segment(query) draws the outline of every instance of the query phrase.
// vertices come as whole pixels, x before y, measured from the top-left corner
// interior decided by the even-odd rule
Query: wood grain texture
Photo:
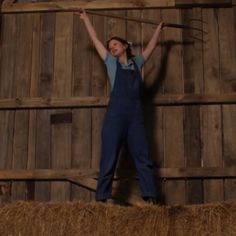
[[[140,1],[126,0],[115,1],[103,0],[90,1],[88,2],[75,0],[77,1],[58,1],[44,2],[28,3],[22,2],[11,4],[13,3],[8,3],[2,4],[2,12],[5,13],[30,12],[34,12],[57,11],[73,11],[80,8],[91,9],[134,9],[155,8],[171,8],[190,7],[210,6],[212,7],[227,6],[229,7],[235,4],[235,0],[184,0],[138,0]]]
[[[39,62],[37,90],[37,96],[42,98],[46,97],[50,97],[52,94],[52,90],[54,65],[54,56],[55,34],[55,22],[56,20],[55,13],[41,13],[40,16],[40,29]],[[51,168],[51,143],[50,136],[51,138],[50,119],[51,111],[46,109],[42,110],[37,110],[36,137],[36,159],[35,168]],[[40,201],[49,201],[51,198],[51,183],[47,181],[39,181],[35,183],[35,200]],[[37,80],[34,78],[35,84]]]
[[[234,8],[224,9],[219,9],[219,37],[220,71],[220,76],[222,84],[221,88],[223,93],[234,91],[236,90],[236,44],[235,46],[236,32],[235,28],[236,24],[235,21],[236,17],[235,6]],[[234,140],[236,139],[235,132],[235,125],[234,125],[236,114],[236,105],[223,105],[222,108],[222,119],[223,145],[223,158],[224,166],[235,166],[236,163],[235,154],[236,149]],[[229,180],[225,180],[224,184],[225,194],[225,200],[230,200],[235,199],[236,195],[235,184],[235,179],[231,179]]]
[[[214,92],[219,94],[221,93],[220,66],[219,44],[218,19],[218,9],[203,9],[203,21],[208,23],[203,25],[208,32],[203,38],[206,43],[204,45],[204,89],[205,93],[209,93]],[[202,151],[202,162],[204,167],[218,167],[222,166],[222,123],[221,108],[218,104],[217,106],[201,107],[201,129]],[[204,180],[204,202],[210,202],[219,201],[223,200],[223,180]]]
[[[16,16],[5,16],[1,15],[0,24],[0,34],[1,38],[0,41],[1,45],[0,56],[0,98],[8,98],[12,96],[12,86],[14,79],[14,66],[15,62],[14,57],[15,57],[16,35]],[[13,145],[12,146],[14,131],[14,119],[15,111],[0,111],[0,134],[1,132],[0,141],[0,150],[1,148],[0,157],[0,169],[11,169],[12,167]],[[9,192],[0,196],[0,204],[4,204],[12,200]],[[3,183],[10,188],[8,189],[11,190],[11,183]]]
[[[53,86],[52,90],[52,94],[57,97],[70,97],[72,94],[72,59],[73,25],[73,15],[70,13],[56,13],[55,37],[54,66]],[[52,167],[53,169],[64,168],[71,168],[71,124],[65,123],[60,123],[58,124],[51,124],[51,139]],[[51,185],[51,199],[61,201],[70,200],[70,189],[71,187],[69,183],[53,182]],[[53,112],[53,114],[58,113],[64,113],[69,111],[58,110]]]
[[[175,166],[182,167],[185,165],[184,155],[184,151],[183,120],[183,107],[165,107],[164,110],[165,150],[165,158],[164,162],[166,167],[171,167]],[[182,60],[181,62],[182,46],[181,44],[182,40],[182,36],[180,31],[172,30],[165,30],[164,33],[164,39],[167,43],[168,47],[171,47],[169,51],[169,55],[167,63],[167,69],[166,75],[164,79],[164,92],[168,94],[173,93],[183,93]],[[185,181],[169,181],[167,180],[165,184],[166,203],[171,205],[185,203]],[[162,13],[163,17],[163,21],[167,21],[172,20],[179,23],[180,21],[180,10],[163,10]]]
[[[26,96],[26,97],[30,95],[31,64],[32,42],[32,33],[33,15],[29,13],[26,17],[22,14],[18,14],[16,18],[17,22],[17,28],[16,35],[17,39],[16,44],[14,73],[13,94],[14,97],[21,96]],[[24,169],[27,167],[28,147],[29,118],[29,112],[24,110],[16,112],[15,117],[14,131],[13,150],[13,164],[12,168],[20,168]],[[12,197],[14,200],[18,199],[22,199],[22,200],[26,198],[26,186],[24,182],[18,182],[12,184]],[[26,34],[29,37],[25,37]]]
[[[99,96],[108,97],[110,93],[109,89],[109,85],[105,66],[103,62],[97,53],[93,53],[92,57],[92,61],[91,94],[93,96]],[[98,108],[92,109],[92,120],[91,118],[92,124],[92,149],[91,168],[99,168],[100,159],[101,155],[101,135],[103,122],[106,109],[105,107]],[[93,24],[97,33],[99,38],[105,45],[107,40],[107,18],[99,16],[93,16]],[[95,196],[94,192],[91,192],[91,198],[94,200]]]
[[[74,15],[73,53],[73,78],[72,82],[73,86],[73,96],[78,96],[82,98],[82,100],[84,96],[89,96],[91,91],[92,55],[93,51],[91,42],[82,21],[78,15]],[[84,109],[80,108],[73,110],[72,135],[72,168],[89,168],[91,164],[91,158],[92,146],[91,137],[92,133],[91,124],[91,108],[86,108]],[[90,201],[90,191],[81,187],[72,184],[71,195],[72,200],[77,200]]]
[[[85,1],[81,1],[75,0],[77,1],[67,1],[47,2],[27,3],[2,4],[2,12],[6,13],[27,12],[34,12],[57,11],[72,11],[80,9],[80,8],[91,9],[128,9],[163,7],[175,7],[175,0],[169,0],[166,1],[162,0],[143,0],[137,1],[129,0],[111,1],[107,0],[91,1],[87,2]]]
[[[198,79],[203,77],[203,58],[202,41],[196,39],[198,38],[202,40],[203,34],[192,30],[188,31],[183,31],[183,61],[184,65],[192,65],[190,66],[183,66],[184,92],[190,94],[203,94],[203,79]],[[184,149],[186,164],[186,166],[193,167],[201,167],[201,151],[200,128],[200,106],[186,106],[184,109]],[[203,202],[203,195],[202,180],[190,180],[186,182],[186,203],[192,204],[201,203]],[[182,23],[195,27],[202,28],[201,19],[202,21],[202,12],[201,8],[195,8],[193,9],[187,9],[181,11],[182,15]],[[196,21],[192,21],[193,18]]]
[[[30,169],[25,170],[21,169],[9,170],[0,170],[0,180],[23,180],[21,179],[30,180],[65,180],[72,177],[83,178],[96,178],[99,170],[94,168],[80,169],[70,168],[72,169],[56,169],[58,170],[48,169],[34,169],[30,170]],[[183,179],[187,178],[191,179],[206,178],[232,178],[236,176],[236,167],[186,167],[178,168],[172,167],[174,168],[157,168],[156,173],[160,178],[169,179]],[[129,173],[129,170],[122,170],[121,172],[122,176],[119,176],[122,178],[126,177]],[[114,179],[116,180],[120,177],[115,173]],[[136,174],[133,178],[137,178]]]

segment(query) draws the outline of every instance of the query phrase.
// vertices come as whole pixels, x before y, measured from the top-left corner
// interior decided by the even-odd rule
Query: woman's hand
[[[158,30],[160,31],[167,28],[164,23],[165,22],[160,22],[157,27]]]
[[[87,17],[88,19],[88,17],[85,10],[82,8],[81,9],[80,7],[79,12],[75,13],[78,14],[80,17],[80,19],[85,20]]]

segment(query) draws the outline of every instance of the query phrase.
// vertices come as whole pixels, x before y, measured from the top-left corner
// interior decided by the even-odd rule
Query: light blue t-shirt
[[[113,89],[115,81],[116,72],[117,68],[117,64],[116,64],[118,59],[111,54],[110,52],[107,52],[107,55],[104,61],[105,64],[107,69],[107,72],[111,87],[111,91]],[[135,62],[140,71],[144,63],[144,58],[142,54],[141,54],[132,58],[132,60],[130,59],[128,60],[128,64],[123,64],[123,63],[119,61],[119,62],[121,65],[122,69],[134,70],[135,69],[134,65],[134,61]]]

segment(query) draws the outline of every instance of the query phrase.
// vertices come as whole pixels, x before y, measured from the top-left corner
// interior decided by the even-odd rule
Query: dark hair
[[[134,57],[133,52],[132,54],[131,44],[124,39],[123,39],[119,37],[115,36],[111,38],[107,41],[107,49],[109,49],[109,44],[111,40],[115,40],[118,41],[124,45],[127,45],[126,52],[128,60],[129,59],[133,57]]]

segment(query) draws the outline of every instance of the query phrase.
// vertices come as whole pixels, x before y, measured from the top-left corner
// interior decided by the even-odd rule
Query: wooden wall
[[[143,70],[148,98],[145,104],[145,112],[151,155],[157,167],[227,167],[236,165],[236,105],[190,105],[156,106],[150,101],[158,95],[185,94],[224,94],[236,91],[236,7],[232,8],[206,8],[131,10],[108,11],[112,13],[127,16],[141,17],[158,21],[181,23],[201,28],[208,33],[203,34],[197,31],[182,31],[178,29],[167,29],[162,34],[160,43]],[[0,98],[33,97],[53,97],[64,98],[90,96],[109,96],[110,89],[106,77],[105,67],[98,57],[78,16],[69,12],[51,13],[10,14],[1,16],[0,88]],[[98,168],[100,155],[100,134],[105,108],[88,107],[84,108],[49,109],[0,109],[0,169],[43,169]],[[162,179],[158,181],[161,200],[167,204],[202,203],[236,199],[236,179],[206,179]],[[20,199],[46,201],[76,200],[81,199],[87,201],[94,199],[94,193],[90,191],[67,182],[49,181],[8,181],[11,191],[7,197],[13,200]],[[134,43],[134,53],[139,54],[152,35],[154,26],[98,16],[90,16],[101,40],[105,43],[109,37],[116,35],[126,38]],[[124,147],[118,169],[134,168]],[[136,192],[136,183],[130,182],[126,188]]]

